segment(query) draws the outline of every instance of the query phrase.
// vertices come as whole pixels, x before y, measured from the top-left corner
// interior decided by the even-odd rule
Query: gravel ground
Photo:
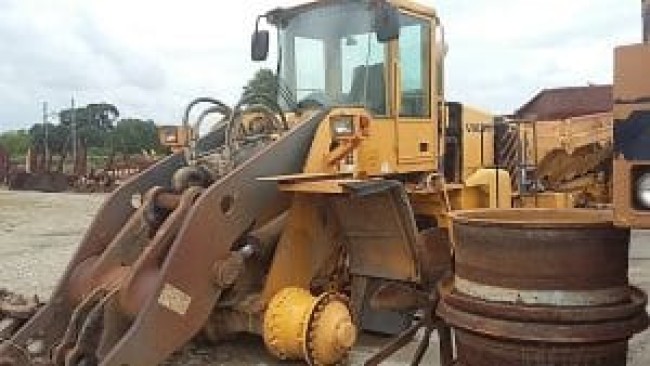
[[[0,286],[24,294],[37,294],[45,300],[52,291],[83,234],[106,195],[101,194],[87,195],[62,193],[50,194],[27,192],[11,192],[0,189]],[[211,347],[199,347],[195,344],[189,345],[170,360],[167,365],[282,365],[268,355],[259,337],[243,336],[231,342]],[[650,292],[650,232],[634,232],[630,264],[630,281]],[[650,330],[631,339],[629,355],[629,366],[650,366]],[[382,345],[387,340],[377,337],[363,336],[359,346],[355,347],[351,357],[352,364],[359,364]],[[416,345],[412,344],[384,365],[390,366],[407,364]],[[433,344],[423,364],[437,365],[437,346]]]
[[[95,213],[106,196],[102,195],[87,195],[63,193],[54,194],[50,193],[20,192],[0,190],[0,286],[24,294],[37,294],[41,298],[46,299],[52,291],[59,277],[63,272],[68,261]]]

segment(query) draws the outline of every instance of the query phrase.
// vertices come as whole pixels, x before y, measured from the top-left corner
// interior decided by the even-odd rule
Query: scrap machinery
[[[467,160],[468,178],[445,183],[443,170],[447,113],[443,92],[444,41],[441,22],[433,9],[408,1],[315,1],[291,8],[273,10],[259,17],[278,30],[278,101],[261,94],[247,94],[233,107],[209,97],[195,99],[186,109],[183,131],[195,131],[170,137],[170,141],[187,140],[183,148],[114,190],[100,209],[48,303],[0,348],[0,361],[14,365],[153,365],[161,362],[199,333],[216,342],[241,331],[262,335],[269,352],[282,359],[300,359],[315,365],[340,363],[363,329],[413,337],[415,330],[425,327],[429,333],[440,324],[433,315],[436,279],[451,267],[446,212],[460,207],[510,206],[509,173]],[[252,41],[252,59],[265,60],[269,45],[269,31],[256,27]],[[218,120],[201,138],[197,135],[208,116]],[[428,337],[415,357],[420,359],[428,344]]]
[[[442,24],[434,9],[406,0],[374,1],[326,0],[271,11],[259,17],[251,42],[253,60],[265,60],[269,46],[269,31],[259,28],[261,18],[278,31],[277,101],[263,94],[248,94],[232,107],[212,98],[198,98],[187,106],[184,118],[185,144],[175,153],[119,186],[102,205],[47,304],[0,346],[0,365],[157,365],[199,333],[216,342],[242,332],[261,335],[270,353],[284,360],[302,360],[315,366],[341,363],[363,329],[398,335],[366,364],[376,365],[425,328],[425,334],[412,361],[417,365],[426,350],[431,332],[438,328],[442,342],[441,363],[450,366],[452,357],[449,329],[435,315],[437,279],[453,268],[448,214],[451,210],[488,207],[511,208],[515,196],[510,173],[496,164],[494,144],[478,142],[495,137],[467,128],[472,123],[488,123],[492,117],[459,104],[445,102],[443,73],[446,48]],[[219,115],[207,134],[197,136],[207,115]],[[644,101],[621,98],[624,108]],[[195,109],[208,105],[200,114]]]

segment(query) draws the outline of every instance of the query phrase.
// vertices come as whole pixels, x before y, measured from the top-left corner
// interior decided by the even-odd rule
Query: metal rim
[[[596,228],[600,227],[609,228],[613,227],[613,212],[609,210],[581,209],[536,209],[487,209],[456,211],[449,214],[452,220],[455,225],[463,224],[467,225],[480,226],[526,228],[551,228],[555,229],[570,228]]]
[[[556,323],[560,322],[571,324],[589,322],[609,321],[627,318],[644,312],[648,299],[646,294],[638,288],[633,286],[629,288],[630,297],[629,301],[611,305],[586,307],[580,306],[521,306],[523,304],[486,301],[460,293],[454,289],[452,280],[449,276],[440,282],[439,289],[441,296],[448,305],[467,312],[506,320],[523,321],[532,321],[543,323]]]
[[[437,312],[448,324],[458,328],[486,336],[517,341],[527,341],[551,343],[582,343],[605,342],[625,339],[647,328],[648,322],[647,314],[642,312],[632,317],[625,319],[592,323],[574,324],[560,324],[540,323],[533,321],[515,321],[492,318],[467,312],[456,308],[446,303],[444,299],[439,304]]]
[[[596,306],[626,303],[630,298],[630,287],[626,285],[585,290],[539,289],[507,288],[508,287],[489,285],[480,283],[457,276],[454,277],[454,288],[459,292],[471,297],[491,302],[510,303],[515,303],[520,305],[561,307],[566,306],[576,307],[587,306]]]

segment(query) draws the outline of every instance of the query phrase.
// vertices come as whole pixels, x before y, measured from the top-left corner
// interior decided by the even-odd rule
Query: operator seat
[[[380,63],[372,65],[361,65],[354,68],[350,95],[350,103],[359,104],[365,105],[374,115],[386,115],[386,97],[385,88],[384,63]],[[364,79],[366,82],[365,101],[364,98]],[[366,69],[367,71],[367,80],[366,77]]]

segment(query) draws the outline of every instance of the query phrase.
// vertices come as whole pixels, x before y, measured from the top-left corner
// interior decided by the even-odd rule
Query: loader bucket
[[[281,212],[286,206],[286,197],[281,195],[273,182],[259,181],[258,177],[297,173],[301,171],[314,134],[323,114],[314,113],[207,187],[190,187],[181,192],[173,190],[171,184],[174,173],[188,164],[183,154],[172,155],[127,182],[109,196],[92,223],[49,302],[31,320],[0,347],[0,360],[16,365],[28,365],[34,362],[56,365],[96,364],[101,365],[153,365],[161,362],[191,339],[204,325],[225,288],[229,285],[228,262],[239,253],[233,249],[236,241],[268,217],[270,211]],[[142,205],[136,209],[130,202],[139,195],[143,196]]]

